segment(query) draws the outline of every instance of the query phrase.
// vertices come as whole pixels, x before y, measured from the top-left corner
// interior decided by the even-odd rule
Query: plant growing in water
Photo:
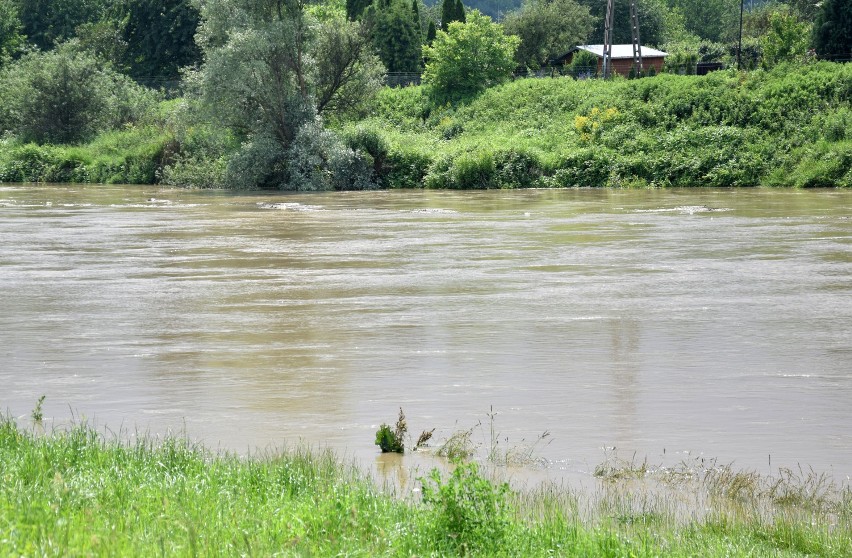
[[[375,445],[379,446],[383,453],[391,452],[400,453],[404,453],[405,445],[404,438],[408,430],[405,416],[401,406],[398,419],[394,430],[391,430],[390,426],[384,423],[380,427],[376,434]],[[425,446],[432,436],[435,429],[427,430],[422,431],[413,447],[413,452]]]
[[[398,420],[393,431],[390,426],[384,423],[380,427],[376,434],[375,445],[378,445],[383,453],[393,452],[398,453],[404,453],[404,436],[407,431],[407,423],[402,408],[400,407]]]
[[[31,418],[37,423],[41,423],[43,419],[43,413],[42,409],[43,403],[46,397],[47,396],[43,394],[38,400],[36,405],[34,409],[32,410],[31,414]]]

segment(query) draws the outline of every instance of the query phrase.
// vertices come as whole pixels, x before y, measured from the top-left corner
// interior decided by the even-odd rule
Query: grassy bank
[[[448,555],[531,556],[849,556],[852,552],[852,505],[848,492],[811,477],[766,482],[755,475],[720,470],[697,484],[707,497],[697,498],[693,516],[674,513],[671,499],[631,485],[639,471],[619,463],[604,470],[606,493],[591,500],[566,488],[548,488],[522,495],[487,479],[475,465],[458,466],[451,476],[435,474],[424,482],[422,493],[401,499],[377,490],[362,474],[338,462],[330,453],[292,450],[280,454],[243,457],[215,453],[180,439],[119,441],[85,425],[38,435],[6,417],[0,423],[0,555],[166,555],[260,555],[443,556]]]
[[[682,76],[666,74],[638,80],[522,79],[487,91],[465,107],[430,108],[422,90],[415,87],[382,91],[374,116],[347,129],[351,144],[372,154],[380,181],[387,187],[482,188],[604,186],[620,187],[733,186],[852,187],[852,65],[822,63],[809,66],[781,66],[770,72],[714,72],[706,76]]]
[[[456,189],[550,187],[852,187],[852,64],[825,63],[780,66],[769,72],[718,71],[705,76],[662,75],[636,80],[575,80],[569,77],[518,80],[488,90],[466,105],[433,107],[421,87],[385,88],[374,101],[368,118],[334,126],[357,157],[372,173],[373,185],[384,188],[445,188]],[[0,140],[0,182],[40,182],[155,183],[165,179],[175,185],[230,187],[225,170],[240,144],[209,122],[193,122],[180,99],[162,103],[157,114],[121,130],[106,133],[87,144],[72,146],[21,144],[12,139]]]

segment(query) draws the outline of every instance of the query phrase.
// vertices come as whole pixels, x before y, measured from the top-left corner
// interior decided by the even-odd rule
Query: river
[[[48,421],[88,420],[117,433],[181,431],[213,448],[243,452],[304,442],[328,447],[363,464],[383,463],[373,442],[378,424],[395,421],[400,405],[414,434],[433,427],[438,444],[457,430],[472,428],[481,453],[491,445],[491,408],[499,448],[520,447],[550,433],[534,450],[549,470],[588,475],[608,452],[660,464],[704,457],[762,472],[801,465],[848,480],[852,465],[852,192],[765,190],[542,190],[469,192],[413,191],[283,194],[160,189],[156,186],[0,185],[0,407],[25,424],[40,395]]]

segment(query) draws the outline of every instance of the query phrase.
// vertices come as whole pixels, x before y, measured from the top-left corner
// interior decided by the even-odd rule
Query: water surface
[[[852,473],[852,222],[852,193],[837,191],[626,191],[602,190],[452,192],[410,191],[304,194],[241,194],[120,186],[0,185],[0,408],[24,417],[44,393],[46,416],[66,421],[72,411],[113,429],[182,430],[209,445],[239,451],[308,441],[372,464],[376,457],[373,435],[380,422],[392,422],[402,405],[412,430],[436,427],[436,441],[483,421],[473,440],[489,444],[488,413],[493,405],[501,444],[517,445],[549,430],[551,442],[537,451],[556,470],[586,473],[605,458],[603,448],[616,446],[621,455],[667,464],[700,455],[759,471],[802,464],[844,479]]]

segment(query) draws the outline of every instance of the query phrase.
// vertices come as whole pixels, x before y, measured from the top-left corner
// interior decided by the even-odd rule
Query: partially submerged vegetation
[[[468,104],[433,109],[422,87],[383,89],[372,104],[373,117],[339,127],[348,168],[363,178],[362,187],[405,188],[642,187],[743,186],[852,187],[852,64],[823,63],[806,66],[784,66],[768,72],[715,72],[706,76],[661,75],[640,80],[523,79],[490,89]],[[228,187],[228,155],[235,141],[210,126],[180,124],[184,101],[169,101],[139,124],[120,131],[105,133],[84,146],[43,146],[6,142],[0,153],[0,181],[158,182]]]
[[[848,490],[809,472],[770,479],[725,468],[691,467],[659,477],[678,497],[611,474],[597,494],[584,494],[565,487],[548,486],[523,494],[492,480],[488,470],[473,463],[458,463],[449,475],[435,471],[422,481],[422,499],[415,493],[400,496],[377,489],[363,474],[343,464],[327,451],[310,451],[302,448],[245,457],[214,452],[180,438],[126,440],[100,434],[86,423],[42,434],[27,430],[8,417],[0,420],[0,525],[0,555],[356,555],[445,556],[449,555],[528,556],[849,556],[852,551],[852,498]]]

